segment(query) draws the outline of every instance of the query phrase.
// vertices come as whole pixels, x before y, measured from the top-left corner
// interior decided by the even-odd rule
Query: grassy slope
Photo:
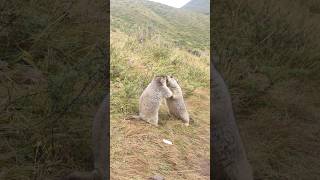
[[[45,2],[37,1],[7,1],[1,4],[1,15],[0,22],[1,26],[0,35],[0,144],[0,179],[12,180],[31,179],[50,179],[59,177],[73,169],[88,170],[92,169],[90,141],[92,122],[94,114],[101,101],[102,97],[105,92],[103,80],[105,76],[103,66],[105,58],[99,49],[104,48],[105,22],[105,7],[100,2],[83,0],[72,3],[65,1],[59,1]]]
[[[161,33],[165,39],[183,47],[203,49],[201,50],[209,49],[209,42],[210,44],[209,33],[210,28],[209,21],[209,16],[188,11],[181,9],[172,8],[168,6],[144,0],[143,1],[133,0],[121,0],[119,1],[111,1],[112,29],[117,28],[125,32],[129,33],[141,32],[148,28],[149,28],[148,32]]]
[[[320,79],[319,75],[320,67],[319,24],[319,5],[314,1],[303,1],[289,2],[285,0],[277,1],[250,1],[242,0],[236,4],[230,0],[215,2],[213,20],[214,24],[213,31],[215,39],[214,46],[221,60],[218,66],[230,87],[239,127],[249,158],[254,170],[255,179],[284,180],[319,179],[320,166],[319,151],[320,146],[319,139],[320,126],[319,122],[320,102],[319,89]]]
[[[127,4],[130,1],[111,1],[111,17],[114,21],[111,25],[111,119],[111,179],[145,179],[158,173],[169,179],[209,179],[202,172],[209,159],[209,55],[203,54],[199,57],[189,53],[185,49],[195,47],[185,45],[181,49],[173,42],[175,35],[183,39],[184,35],[178,34],[185,22],[183,18],[178,25],[175,17],[182,18],[184,13],[172,8],[148,2]],[[160,111],[160,126],[157,128],[143,122],[128,122],[123,120],[127,114],[138,114],[138,99],[143,90],[155,74],[172,74],[177,77],[183,89],[189,113],[196,121],[189,127],[184,127],[179,120],[169,117],[166,108],[162,103]],[[153,22],[152,26],[157,32],[150,35],[143,43],[139,43],[138,38],[141,32],[137,28],[129,32],[124,24],[133,24],[136,20],[135,27],[139,25],[143,28]],[[189,37],[191,42],[195,42],[195,46],[206,46],[197,41],[197,37]],[[161,139],[168,139],[174,142],[172,146],[164,144]],[[148,17],[143,19],[144,22],[139,22],[139,17],[146,12]],[[185,32],[192,34],[192,29],[200,28],[191,26]],[[167,19],[162,13],[171,13],[171,18]],[[205,24],[200,27],[209,27]],[[202,32],[210,29],[201,29]],[[205,35],[199,34],[203,39]],[[129,21],[126,16],[131,17]],[[186,14],[187,17],[192,15]]]

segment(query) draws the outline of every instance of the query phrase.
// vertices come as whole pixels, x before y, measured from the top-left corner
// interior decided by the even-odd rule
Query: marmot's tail
[[[143,119],[139,116],[135,115],[132,115],[127,117],[126,116],[125,120],[141,120]]]

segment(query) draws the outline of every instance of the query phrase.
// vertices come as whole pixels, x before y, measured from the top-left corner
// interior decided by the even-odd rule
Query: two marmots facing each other
[[[140,97],[139,102],[139,116],[132,116],[126,119],[138,119],[146,121],[158,127],[158,112],[160,107],[160,103],[163,98],[165,98],[170,114],[182,120],[187,127],[189,124],[189,115],[187,111],[186,106],[184,102],[181,88],[175,79],[171,76],[162,75],[160,76],[155,76],[151,82],[143,92]]]

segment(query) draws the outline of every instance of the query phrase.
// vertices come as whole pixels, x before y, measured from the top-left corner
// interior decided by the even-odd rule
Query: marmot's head
[[[173,88],[175,88],[179,86],[178,82],[177,81],[174,77],[170,75],[171,76],[168,75],[166,79],[167,79],[167,86]]]
[[[167,81],[167,76],[163,75],[159,75],[155,76],[153,80],[160,86],[166,85]]]

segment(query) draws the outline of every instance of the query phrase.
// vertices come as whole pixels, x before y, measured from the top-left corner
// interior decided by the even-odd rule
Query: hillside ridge
[[[209,15],[210,13],[210,1],[208,0],[192,0],[190,1],[181,8],[184,9],[190,10],[192,11],[201,13]]]
[[[141,32],[146,31],[149,33],[161,35],[161,38],[173,43],[177,46],[184,48],[191,48],[205,50],[209,50],[210,40],[210,16],[198,13],[197,13],[183,9],[174,8],[158,3],[145,0],[141,1],[133,0],[111,0],[111,25],[111,30],[118,29],[129,34],[138,30]]]

